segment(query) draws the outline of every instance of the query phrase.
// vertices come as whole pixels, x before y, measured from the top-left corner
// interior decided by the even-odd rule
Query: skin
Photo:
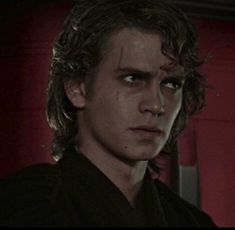
[[[77,85],[65,85],[66,92],[73,105],[79,108],[78,118],[79,126],[79,131],[77,137],[80,152],[86,156],[93,163],[120,189],[129,202],[133,205],[144,178],[148,161],[156,157],[163,147],[167,140],[171,129],[177,115],[181,107],[182,99],[182,95],[183,79],[178,67],[168,72],[164,67],[170,63],[168,58],[163,55],[161,51],[161,40],[159,35],[145,32],[135,29],[125,28],[114,34],[108,39],[106,53],[98,68],[95,82],[93,88],[94,93],[92,98],[88,100],[86,97],[86,91],[84,83]]]

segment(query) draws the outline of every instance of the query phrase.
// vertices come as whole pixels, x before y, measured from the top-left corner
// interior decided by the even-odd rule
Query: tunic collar
[[[58,166],[61,167],[62,177],[65,184],[65,187],[69,194],[70,199],[74,201],[72,204],[78,215],[85,226],[104,227],[130,227],[134,225],[148,225],[145,227],[163,227],[167,226],[165,215],[159,198],[159,194],[154,182],[148,171],[146,174],[144,180],[144,185],[137,202],[136,210],[133,209],[126,198],[120,190],[93,164],[82,154],[74,150],[68,153],[58,162]]]

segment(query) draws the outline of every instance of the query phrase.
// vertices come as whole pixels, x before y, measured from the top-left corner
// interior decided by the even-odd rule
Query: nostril
[[[154,115],[160,116],[164,114],[165,112],[165,110],[163,106],[161,105],[152,104],[148,103],[150,104],[142,104],[140,108],[140,110],[142,113],[146,113],[146,112],[150,113]]]

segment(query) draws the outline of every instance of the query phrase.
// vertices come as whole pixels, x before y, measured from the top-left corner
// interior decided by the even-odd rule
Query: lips
[[[136,134],[142,138],[147,139],[155,139],[156,137],[163,136],[164,134],[163,130],[158,128],[154,126],[137,126],[139,127],[130,128],[130,130],[134,132]]]

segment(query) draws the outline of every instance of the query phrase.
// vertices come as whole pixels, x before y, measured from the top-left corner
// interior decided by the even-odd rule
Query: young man
[[[193,27],[184,14],[162,0],[82,0],[77,2],[66,22],[63,31],[55,43],[49,84],[47,113],[49,123],[55,134],[53,153],[58,161],[55,165],[45,164],[34,165],[23,170],[13,177],[1,182],[1,202],[0,225],[5,226],[62,226],[95,227],[211,227],[215,226],[209,216],[178,197],[159,181],[151,178],[149,168],[153,168],[152,162],[162,150],[169,152],[175,144],[177,135],[183,128],[188,116],[200,110],[204,104],[204,95],[202,77],[197,71],[199,63],[197,56],[197,44]]]

